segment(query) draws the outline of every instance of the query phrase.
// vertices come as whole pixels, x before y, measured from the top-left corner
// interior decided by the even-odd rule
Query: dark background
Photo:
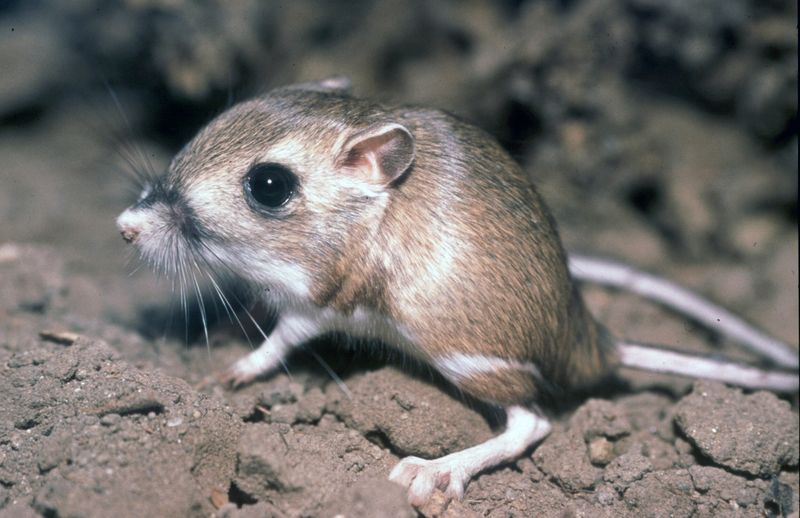
[[[564,216],[570,221],[595,220],[594,210],[611,220],[633,219],[649,231],[670,256],[693,258],[708,252],[727,259],[747,256],[736,222],[746,216],[794,224],[797,207],[797,67],[796,2],[754,1],[659,2],[646,0],[459,2],[192,2],[145,1],[1,2],[0,123],[4,145],[23,135],[35,142],[40,161],[61,154],[59,172],[18,173],[27,159],[18,145],[5,150],[3,218],[24,218],[27,210],[39,214],[28,226],[35,238],[51,238],[38,219],[66,207],[26,196],[25,188],[58,191],[58,182],[93,180],[98,189],[111,180],[114,168],[106,166],[107,177],[97,178],[96,167],[66,172],[73,165],[55,143],[58,131],[96,141],[111,163],[118,138],[145,151],[158,168],[208,119],[232,102],[289,82],[342,74],[352,77],[357,93],[393,101],[430,104],[456,112],[495,134],[541,185],[562,217],[568,203],[583,210]],[[130,125],[125,127],[108,90],[117,94]],[[7,185],[8,176],[29,176],[31,185]],[[547,192],[557,182],[565,182],[570,194]],[[681,179],[681,161],[695,168]],[[72,229],[63,229],[60,239],[69,239]],[[604,206],[613,197],[614,209]]]
[[[123,172],[148,167],[163,170],[171,156],[203,123],[232,103],[283,84],[341,74],[352,78],[357,94],[396,102],[429,104],[455,112],[491,132],[520,161],[554,210],[569,249],[620,257],[643,267],[667,272],[741,309],[753,295],[770,304],[760,321],[785,338],[796,342],[797,332],[796,295],[775,296],[775,286],[797,286],[796,260],[797,236],[797,3],[789,1],[728,0],[690,1],[619,0],[565,1],[311,2],[133,0],[118,2],[85,0],[72,2],[0,1],[0,215],[0,240],[46,241],[70,252],[78,269],[118,275],[124,250],[113,226],[113,217],[134,198],[136,189]],[[772,279],[742,281],[745,272],[776,270]],[[710,273],[690,270],[701,264],[716,264]],[[789,255],[779,266],[774,259]]]

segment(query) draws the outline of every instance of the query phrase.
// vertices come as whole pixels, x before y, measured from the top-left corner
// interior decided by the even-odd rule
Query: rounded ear
[[[334,76],[322,80],[306,82],[290,85],[284,88],[291,90],[302,90],[326,93],[333,93],[345,95],[350,95],[352,88],[352,82],[348,77],[342,76]]]
[[[411,165],[415,157],[415,141],[408,129],[397,123],[373,125],[350,136],[343,144],[336,160],[336,164],[350,173],[375,186],[385,186],[393,182],[405,173]]]

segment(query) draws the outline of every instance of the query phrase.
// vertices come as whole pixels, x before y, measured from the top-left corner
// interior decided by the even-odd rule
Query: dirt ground
[[[492,132],[521,163],[552,208],[568,250],[616,258],[681,282],[798,347],[797,111],[797,4],[787,1],[656,2],[651,0],[328,2],[130,0],[114,3],[86,0],[79,2],[0,2],[0,469],[0,517],[213,516],[224,517],[293,516],[554,516],[798,516],[798,399],[663,376],[621,372],[619,383],[549,410],[556,423],[552,434],[518,461],[481,474],[468,486],[464,501],[445,503],[439,493],[424,509],[411,510],[401,489],[385,479],[401,456],[436,457],[485,440],[498,430],[496,414],[463,401],[428,372],[382,351],[345,349],[333,339],[320,340],[293,356],[286,372],[233,391],[204,381],[250,349],[247,336],[206,298],[213,324],[207,346],[195,309],[183,315],[169,279],[160,279],[137,261],[116,233],[114,218],[138,194],[126,171],[151,167],[158,171],[202,123],[234,101],[281,84],[339,74],[351,76],[359,95],[446,108]],[[586,286],[582,290],[594,314],[617,335],[756,362],[738,347],[669,312],[627,294]]]

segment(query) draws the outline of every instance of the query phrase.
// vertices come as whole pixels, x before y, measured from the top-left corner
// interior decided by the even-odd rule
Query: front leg
[[[227,369],[219,376],[219,380],[223,383],[237,387],[251,382],[258,377],[275,371],[294,348],[325,332],[326,328],[323,320],[299,313],[288,312],[279,316],[278,322],[271,333],[258,348],[236,362]]]

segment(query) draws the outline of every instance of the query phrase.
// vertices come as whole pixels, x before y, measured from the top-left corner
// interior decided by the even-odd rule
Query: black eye
[[[297,183],[295,175],[287,168],[278,164],[265,163],[253,166],[246,177],[244,185],[245,190],[251,199],[259,205],[265,208],[273,209],[281,207],[291,198],[295,191]]]

